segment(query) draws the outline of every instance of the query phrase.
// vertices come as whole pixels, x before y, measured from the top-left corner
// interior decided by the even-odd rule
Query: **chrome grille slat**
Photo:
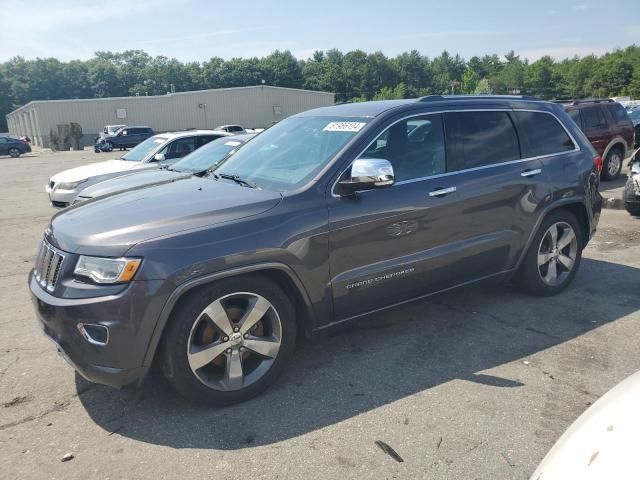
[[[49,291],[54,291],[66,256],[50,245],[44,240],[41,245],[40,251],[37,257],[35,267],[35,278],[42,287]]]

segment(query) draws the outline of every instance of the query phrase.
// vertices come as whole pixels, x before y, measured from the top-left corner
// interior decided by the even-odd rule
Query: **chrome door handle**
[[[455,186],[453,187],[443,188],[439,188],[430,192],[429,191],[429,196],[433,197],[437,197],[444,196],[450,193],[452,193],[456,191],[456,187]]]
[[[539,169],[531,169],[521,172],[521,176],[524,177],[529,177],[537,175],[542,173],[542,170],[538,168]]]

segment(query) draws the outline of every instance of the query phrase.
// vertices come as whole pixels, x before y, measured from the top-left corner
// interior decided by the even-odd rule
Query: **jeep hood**
[[[144,169],[141,171],[135,170],[134,172],[100,182],[82,190],[77,197],[84,199],[95,198],[136,189],[148,186],[171,182],[176,180],[190,177],[191,173],[185,173],[162,169],[156,169],[148,170]]]
[[[276,206],[282,198],[279,193],[245,187],[232,183],[190,176],[173,182],[143,188],[112,196],[87,201],[62,211],[53,217],[47,233],[48,240],[63,251],[81,254],[120,257],[133,246],[143,241],[163,236],[214,225],[260,214]]]

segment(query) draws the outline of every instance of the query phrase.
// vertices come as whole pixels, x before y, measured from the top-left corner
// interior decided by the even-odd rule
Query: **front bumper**
[[[29,275],[29,283],[32,301],[42,330],[55,344],[60,354],[84,377],[90,381],[118,388],[141,381],[149,368],[142,363],[155,325],[152,320],[156,312],[144,300],[153,296],[156,287],[155,282],[134,282],[118,294],[99,297],[73,299],[55,297],[44,290],[35,279],[32,271]],[[109,342],[103,346],[90,343],[82,335],[76,326],[81,322],[102,325],[109,328]]]
[[[73,201],[79,192],[79,189],[71,190],[59,190],[54,187],[53,189],[47,188],[47,191],[51,205],[55,208],[65,208],[73,203]]]

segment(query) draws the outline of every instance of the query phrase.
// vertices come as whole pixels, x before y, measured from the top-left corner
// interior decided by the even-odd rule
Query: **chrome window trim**
[[[562,127],[571,140],[574,145],[574,149],[561,151],[554,153],[491,164],[460,170],[427,176],[394,183],[393,187],[430,179],[435,179],[448,176],[492,168],[499,166],[515,164],[520,163],[547,158],[562,154],[579,152],[581,149],[575,138],[560,119],[552,112],[532,109],[510,108],[500,108],[488,109],[466,109],[454,110],[448,109],[429,112],[414,113],[403,117],[386,126],[380,135],[393,126],[398,123],[412,118],[439,114],[465,112],[516,112],[520,111],[527,112],[540,113],[551,115]],[[335,198],[341,198],[341,196],[335,194],[335,187],[342,176],[351,166],[353,162],[357,159],[379,138],[378,134],[348,165],[348,166],[341,171],[332,185],[331,190],[331,196]],[[445,149],[446,147],[446,134],[445,136]]]

